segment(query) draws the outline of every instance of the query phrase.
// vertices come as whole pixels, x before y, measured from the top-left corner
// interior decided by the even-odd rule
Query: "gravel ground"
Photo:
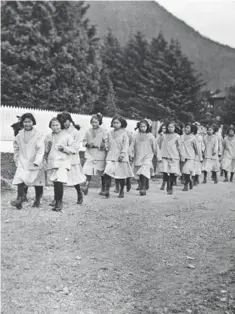
[[[82,206],[75,204],[75,191],[72,187],[65,190],[64,209],[63,213],[53,213],[47,205],[53,196],[51,188],[46,188],[41,209],[32,209],[33,188],[29,191],[30,200],[21,211],[12,209],[8,202],[15,196],[15,191],[5,191],[2,196],[2,313],[11,314],[43,313],[116,314],[160,314],[164,313],[235,314],[235,308],[235,183],[225,183],[201,185],[189,192],[181,192],[182,186],[176,187],[174,196],[170,196],[159,190],[160,182],[152,182],[147,197],[140,197],[134,187],[130,193],[126,194],[124,199],[118,199],[114,192],[109,200],[97,195],[99,189],[91,189]]]

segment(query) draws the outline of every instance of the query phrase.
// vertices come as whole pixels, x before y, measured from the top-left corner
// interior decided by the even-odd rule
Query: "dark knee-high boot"
[[[189,175],[187,174],[183,174],[184,178],[184,187],[182,191],[188,191],[189,179]]]
[[[171,195],[173,194],[173,187],[175,180],[175,175],[174,174],[170,174],[169,183],[169,187],[168,194]]]
[[[127,178],[126,181],[126,189],[128,193],[131,189],[131,178]]]
[[[115,179],[115,188],[114,193],[119,193],[120,189],[119,182],[120,184],[119,179]]]
[[[202,183],[205,184],[207,183],[207,173],[208,172],[204,171],[204,178]]]
[[[12,206],[16,207],[18,209],[22,209],[22,206],[24,194],[24,183],[20,183],[22,184],[18,184],[17,189],[17,198],[14,200],[10,202]]]
[[[83,196],[80,186],[80,184],[78,184],[74,186],[77,192],[77,204],[81,205],[83,202]]]
[[[40,201],[43,194],[43,187],[41,186],[35,186],[35,199],[33,204],[32,207],[34,207],[38,208],[40,205]]]
[[[218,182],[217,176],[217,172],[213,171],[212,173],[213,177],[213,180],[216,185]]]
[[[55,196],[54,195],[55,200],[55,204],[52,209],[53,211],[57,211],[57,212],[61,211],[63,206],[62,202],[63,196],[63,190],[64,192],[63,183],[61,182],[54,182],[54,186]]]
[[[147,195],[146,194],[146,179],[148,178],[144,177],[146,176],[140,175],[141,184],[141,188],[139,192],[141,196]]]
[[[28,202],[27,196],[28,190],[28,186],[24,186],[24,192],[23,201],[21,202]]]
[[[230,182],[234,182],[233,181],[234,172],[231,172],[230,177]]]
[[[105,182],[105,191],[104,196],[107,198],[111,197],[110,196],[110,190],[112,179],[109,175],[105,174],[104,176]]]
[[[119,179],[120,189],[120,191],[118,197],[120,198],[124,198],[124,191],[125,183],[125,179]]]
[[[148,178],[144,178],[146,179],[146,191],[149,190],[149,179]]]
[[[224,171],[225,179],[224,178],[223,182],[228,182],[228,173],[225,169]]]
[[[104,196],[105,190],[105,181],[104,176],[101,176],[101,190],[99,194],[100,195]]]
[[[160,190],[164,190],[168,180],[168,174],[167,173],[163,173],[163,180],[162,184],[160,188]]]
[[[84,186],[83,191],[84,195],[87,195],[89,190],[90,183],[92,176],[88,175],[86,175],[87,180],[86,178],[85,188]]]

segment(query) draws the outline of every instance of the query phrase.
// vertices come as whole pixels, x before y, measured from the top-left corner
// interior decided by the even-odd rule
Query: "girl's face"
[[[64,123],[64,128],[67,129],[69,128],[71,122],[68,120],[67,119]]]
[[[191,127],[190,126],[186,126],[185,128],[185,132],[186,134],[190,134],[191,132]]]
[[[230,130],[228,134],[230,137],[233,137],[235,133],[234,130]]]
[[[162,129],[162,133],[164,133],[165,135],[166,131],[166,126],[163,126]]]
[[[52,121],[51,126],[51,130],[52,128],[53,133],[59,133],[61,130],[61,126],[60,122],[55,120],[56,121]]]
[[[121,128],[121,122],[118,120],[114,120],[113,122],[113,126],[115,130],[117,130]]]
[[[175,129],[175,125],[173,124],[169,124],[168,127],[168,132],[170,133],[174,133]]]
[[[141,123],[140,126],[140,132],[145,133],[146,133],[147,129],[147,127],[146,123]]]
[[[212,135],[214,132],[213,128],[208,128],[207,133],[208,135]]]
[[[94,129],[97,129],[99,126],[99,121],[97,119],[93,118],[91,121],[91,124]]]
[[[27,131],[28,131],[32,130],[33,126],[33,121],[31,119],[27,118],[25,120],[24,118],[23,125],[24,129]]]

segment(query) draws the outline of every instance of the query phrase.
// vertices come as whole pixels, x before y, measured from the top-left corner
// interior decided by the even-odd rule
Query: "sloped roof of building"
[[[214,99],[219,98],[226,98],[227,96],[227,95],[226,91],[221,91],[223,92],[220,92],[216,94],[211,96],[210,98]]]

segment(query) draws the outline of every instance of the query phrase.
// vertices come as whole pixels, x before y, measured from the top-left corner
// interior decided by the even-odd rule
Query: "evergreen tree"
[[[85,17],[88,6],[81,2],[28,2],[12,1],[3,3],[2,8],[2,69],[3,73],[2,88],[2,100],[3,104],[61,110],[86,113],[90,112],[97,97],[99,86],[99,71],[100,67],[97,49],[97,40],[94,27],[89,26],[89,22]]]
[[[231,86],[227,89],[227,95],[224,106],[222,109],[222,116],[225,124],[230,125],[232,125],[231,124],[235,126],[235,85]]]

